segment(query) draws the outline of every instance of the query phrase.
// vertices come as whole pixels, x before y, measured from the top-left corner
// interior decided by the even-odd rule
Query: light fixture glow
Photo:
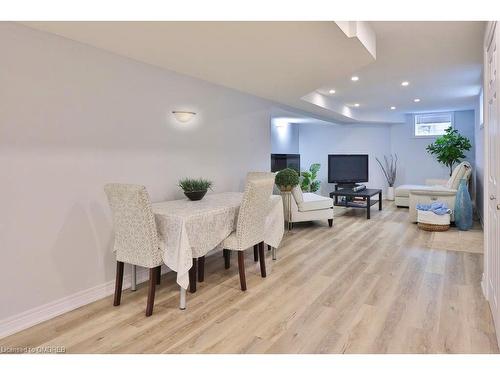
[[[395,106],[391,106],[390,108],[391,110],[395,110],[397,108]]]
[[[359,79],[359,77],[357,76],[352,76],[351,79],[353,81],[358,81]]]
[[[355,103],[354,105],[355,107],[359,107],[361,105],[359,103]]]
[[[189,122],[196,114],[195,112],[185,111],[172,111],[173,114],[177,121],[184,123]]]
[[[337,92],[333,89],[330,89],[329,92],[329,94],[334,94]]]
[[[409,82],[407,81],[403,81],[401,84],[401,86],[408,86],[409,84]]]
[[[415,98],[414,101],[416,103],[420,102],[420,99],[419,98]]]

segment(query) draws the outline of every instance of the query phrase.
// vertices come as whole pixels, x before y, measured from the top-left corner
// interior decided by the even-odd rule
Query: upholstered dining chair
[[[120,305],[123,280],[124,263],[149,268],[149,287],[146,311],[146,316],[151,316],[153,311],[156,284],[160,284],[162,257],[162,251],[165,243],[159,238],[149,196],[145,187],[140,185],[122,184],[113,183],[105,185],[104,189],[112,211],[115,231],[114,251],[116,255],[117,264],[114,300],[114,306]]]
[[[248,172],[247,175],[247,180],[258,179],[266,178],[274,180],[277,172],[266,172],[256,171],[254,172]],[[258,245],[254,245],[254,260],[256,263],[259,259],[258,250]],[[273,184],[273,194],[277,195],[281,195],[279,190],[275,184]],[[268,250],[272,250],[271,245],[266,245],[268,246]]]
[[[275,179],[263,178],[247,180],[245,190],[237,219],[236,229],[221,243],[227,260],[231,251],[238,251],[238,261],[241,290],[247,290],[244,260],[244,250],[254,246],[258,246],[260,264],[261,276],[266,278],[266,271],[264,251],[265,217],[263,213],[268,211],[268,207]]]

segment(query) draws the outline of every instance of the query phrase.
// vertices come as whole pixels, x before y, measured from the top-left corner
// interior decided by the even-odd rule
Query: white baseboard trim
[[[3,338],[60,315],[103,298],[110,296],[114,293],[115,280],[81,291],[46,304],[26,311],[7,318],[0,321],[0,338]],[[147,269],[138,267],[137,272],[137,284],[144,282],[150,277]],[[123,289],[129,289],[131,285],[131,274],[125,274],[123,282]],[[163,269],[162,274],[168,272],[168,269]]]

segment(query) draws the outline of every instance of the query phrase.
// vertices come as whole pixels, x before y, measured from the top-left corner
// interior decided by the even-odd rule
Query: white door
[[[487,178],[488,190],[487,213],[488,217],[487,224],[487,249],[486,257],[488,296],[490,301],[492,313],[494,317],[496,329],[500,331],[500,228],[499,224],[500,202],[499,182],[500,174],[500,151],[498,111],[497,86],[498,86],[497,75],[497,29],[492,32],[493,37],[489,41],[486,54],[487,66],[485,67],[487,91],[486,105],[487,123],[487,154],[488,161]]]

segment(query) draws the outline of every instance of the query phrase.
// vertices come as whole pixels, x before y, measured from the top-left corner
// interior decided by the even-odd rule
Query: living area
[[[495,31],[495,22],[387,22],[383,21],[191,22],[29,22],[0,22],[0,47],[6,51],[2,68],[0,166],[6,177],[2,185],[0,230],[5,270],[0,275],[3,290],[0,307],[0,350],[11,353],[59,350],[70,353],[330,353],[498,353],[498,280],[497,234],[495,168],[491,150],[497,150],[496,112],[483,110],[492,99],[491,85],[484,84],[496,70],[486,68],[484,37]]]

